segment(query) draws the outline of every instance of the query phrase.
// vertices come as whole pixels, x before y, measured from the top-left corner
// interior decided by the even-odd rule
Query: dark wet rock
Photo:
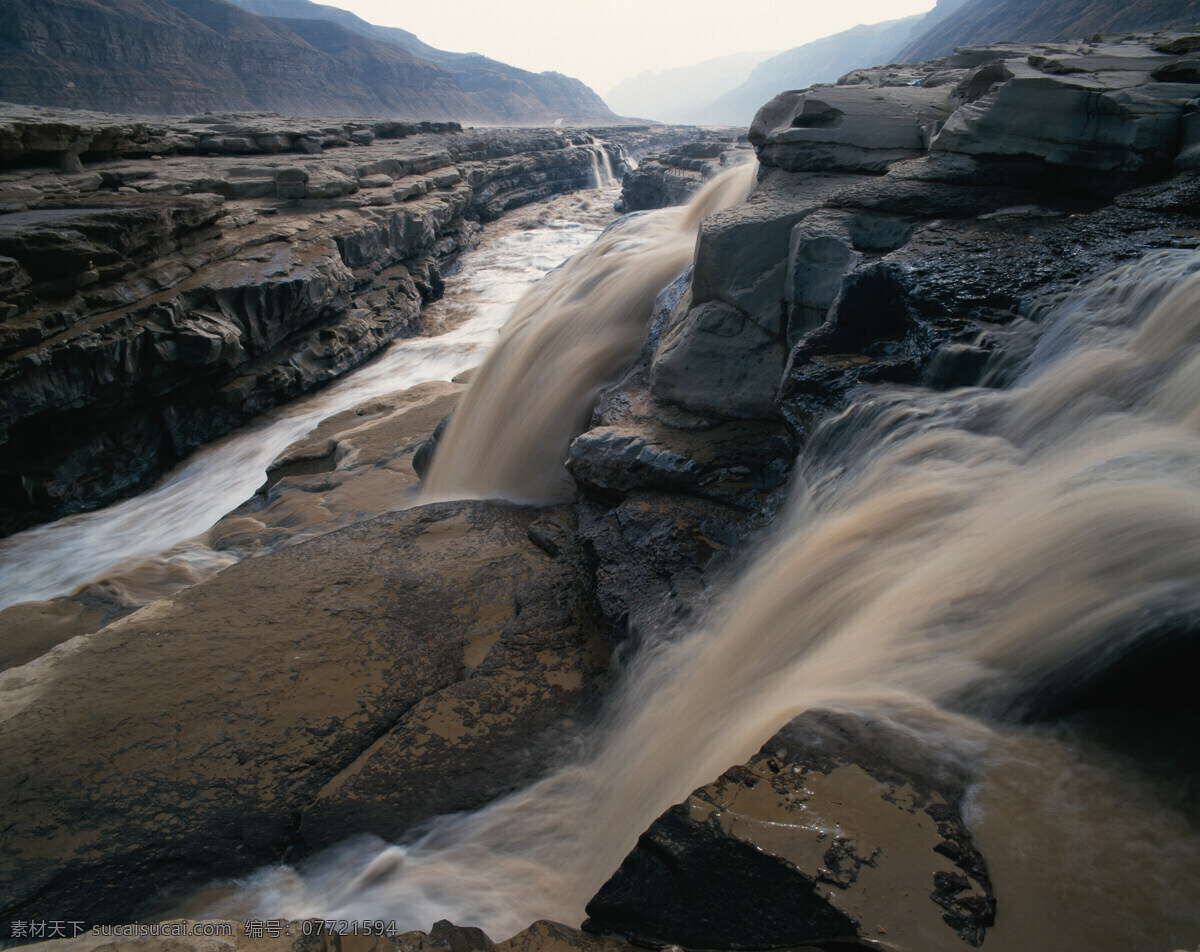
[[[593,427],[572,442],[567,464],[578,485],[601,498],[616,498],[638,487],[692,494],[751,510],[760,506],[762,497],[780,487],[787,477],[795,447],[786,430],[775,421],[710,421],[697,419],[692,430],[650,420]]]
[[[414,454],[412,464],[417,475],[423,480],[432,462],[433,456],[439,441],[445,431],[450,419],[449,413],[439,421],[432,434],[423,441]]]
[[[796,453],[793,438],[780,420],[727,420],[691,413],[658,401],[650,394],[644,358],[623,380],[602,395],[590,428],[572,442],[566,466],[583,494],[576,502],[580,531],[595,579],[596,597],[614,643],[646,633],[665,633],[702,610],[716,574],[730,553],[738,550],[743,537],[761,524],[761,514],[783,490]]]
[[[642,159],[637,168],[625,173],[622,183],[622,194],[617,204],[618,211],[629,212],[684,204],[708,179],[725,170],[750,158],[748,145],[739,130],[726,132],[702,131],[697,139],[681,143],[664,152],[653,154]]]
[[[586,715],[607,656],[603,638],[588,616],[588,584],[580,548],[566,543],[556,558],[530,540],[530,527],[541,520],[572,526],[571,510],[535,510],[490,503],[441,504],[378,518],[291,548],[236,564],[209,580],[48,654],[34,665],[8,671],[3,744],[7,855],[0,881],[7,919],[69,918],[95,922],[130,921],[161,886],[184,887],[251,870],[301,843],[323,843],[363,830],[391,837],[425,818],[476,806],[529,781],[546,768],[551,739]]]
[[[837,170],[855,172],[882,172],[893,162],[918,155],[927,148],[934,133],[951,112],[950,88],[894,87],[883,96],[868,84],[813,87],[809,90],[784,92],[760,109],[751,126],[749,136],[764,165],[794,172]]]
[[[580,535],[591,563],[598,607],[607,621],[609,642],[629,649],[638,645],[645,636],[662,637],[702,615],[712,590],[715,571],[723,562],[723,553],[736,547],[754,522],[745,511],[712,500],[638,488],[618,502],[606,504],[585,499],[577,503]]]
[[[981,946],[997,911],[984,859],[974,847],[961,816],[965,772],[949,756],[932,754],[886,723],[818,712],[806,714],[789,724],[744,765],[733,768],[662,815],[643,835],[619,869],[587,905],[590,927],[624,936],[643,945],[717,949],[775,948],[887,936],[888,941],[941,950]],[[902,904],[887,897],[908,896]]]

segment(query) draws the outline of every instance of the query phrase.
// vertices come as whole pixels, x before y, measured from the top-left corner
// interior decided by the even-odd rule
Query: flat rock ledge
[[[155,908],[159,890],[186,891],[367,831],[391,840],[434,816],[478,807],[533,780],[548,768],[594,706],[610,653],[594,616],[591,584],[570,507],[535,509],[498,503],[464,502],[426,506],[357,523],[309,542],[232,565],[212,578],[0,675],[0,797],[6,816],[0,883],[4,921],[66,918],[104,923],[131,921]]]

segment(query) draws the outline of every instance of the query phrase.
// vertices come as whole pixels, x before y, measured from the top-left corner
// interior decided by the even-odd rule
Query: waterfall
[[[618,184],[612,162],[604,141],[595,137],[593,145],[588,147],[591,160],[593,188],[607,188]]]
[[[540,281],[518,303],[497,344],[476,375],[440,441],[425,483],[426,499],[502,497],[518,501],[544,501],[570,497],[571,483],[562,465],[570,440],[585,427],[599,390],[638,355],[656,294],[686,267],[691,258],[701,219],[745,199],[755,182],[756,162],[729,170],[708,182],[686,206],[630,215],[612,224],[592,245]]]
[[[326,387],[266,413],[240,429],[197,450],[150,490],[93,512],[70,516],[0,540],[0,609],[24,600],[51,598],[100,580],[112,587],[115,576],[138,576],[138,587],[160,597],[228,565],[234,556],[209,550],[201,536],[211,525],[254,493],[272,459],[324,419],[369,399],[426,381],[447,379],[481,362],[524,290],[592,241],[612,218],[611,212],[577,193],[531,206],[487,227],[479,248],[465,253],[457,270],[447,277],[445,298],[424,308],[423,321],[433,336],[396,340],[369,362]]]
[[[445,818],[409,846],[359,840],[318,857],[305,869],[276,868],[256,874],[225,913],[395,920],[422,929],[443,916],[506,936],[541,916],[578,923],[584,905],[659,812],[751,753],[788,719],[809,708],[903,712],[930,744],[953,749],[981,770],[967,816],[991,866],[1001,912],[987,949],[1171,948],[1200,934],[1193,888],[1200,879],[1200,832],[1170,808],[1156,806],[1138,777],[1107,767],[1051,730],[1005,725],[1004,715],[1064,670],[1077,674],[1141,636],[1200,620],[1200,256],[1168,251],[1123,268],[1062,303],[1015,383],[1006,390],[967,389],[944,394],[902,387],[869,389],[810,439],[784,522],[723,600],[719,618],[681,641],[645,650],[626,672],[588,757],[475,814]],[[572,299],[572,276],[621,254],[643,227],[671,236],[681,227],[648,217],[625,222],[602,239],[599,251],[569,266],[526,308],[489,367],[499,380],[459,412],[455,465],[517,438],[495,432],[507,420],[527,421],[563,387],[532,356],[542,348],[555,360],[592,341],[568,319],[556,334],[545,329],[564,296],[573,315],[611,310]],[[557,457],[566,430],[539,422],[538,462]],[[510,489],[535,470],[522,460],[501,460],[496,488]],[[606,296],[627,286],[603,269],[583,287]],[[599,372],[576,390],[575,425]],[[494,416],[500,393],[529,399]],[[563,372],[571,380],[592,362],[577,358]],[[619,300],[613,313],[624,315],[640,292]]]

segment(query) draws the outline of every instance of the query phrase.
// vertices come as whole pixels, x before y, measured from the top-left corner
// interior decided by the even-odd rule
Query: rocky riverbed
[[[107,921],[196,911],[183,897],[202,884],[284,859],[294,862],[355,833],[411,843],[422,821],[489,803],[578,758],[583,735],[632,654],[680,639],[749,556],[767,549],[790,484],[828,485],[884,443],[965,392],[1001,393],[1041,339],[1044,317],[1082,285],[1149,253],[1200,249],[1196,35],[1164,34],[1053,45],[971,47],[931,64],[858,70],[836,85],[783,93],[761,109],[749,133],[761,170],[751,197],[703,221],[691,268],[658,296],[640,358],[602,394],[565,460],[576,490],[572,501],[540,508],[490,501],[445,502],[378,517],[239,565],[2,675],[3,789],[9,818],[0,887],[7,919]],[[952,744],[932,743],[927,711],[809,713],[765,728],[745,750],[674,794],[585,894],[588,930],[520,921],[504,949],[596,949],[621,947],[907,949],[1034,948],[1043,933],[1055,949],[1195,945],[1195,784],[1193,615],[1058,662],[1035,657],[1014,673],[1001,667],[970,697],[943,698],[951,721],[964,709],[987,718]],[[1092,889],[1067,848],[1038,855],[1065,896],[1057,917],[1032,901],[1015,859],[976,825],[987,733],[1029,719],[1056,731],[1065,715],[1080,717],[1086,755],[1104,763],[1114,750],[1137,772],[1125,820],[1176,865],[1145,897]],[[487,217],[485,190],[498,158],[456,161],[391,181],[377,206],[360,175],[350,209],[285,204],[268,219],[292,223],[265,264],[292,273],[296,242],[326,243],[323,262],[361,253],[362,286],[346,277],[347,315],[391,321],[401,298],[416,303],[454,226],[403,265],[412,293],[389,293],[381,214],[393,222],[457,203]],[[272,504],[292,505],[302,526],[306,500],[347,461],[403,469],[459,394],[459,383],[395,395],[328,423],[279,461]],[[447,925],[386,939],[319,937],[322,948],[491,950],[487,936]],[[883,572],[870,523],[848,534],[850,555],[805,577],[814,619],[824,590],[861,563]],[[314,902],[374,895],[412,859],[385,847],[351,882],[308,891]],[[487,893],[445,901],[504,923],[507,883],[496,877]],[[1156,743],[1142,746],[1103,726],[1120,704],[1130,725],[1153,707]],[[310,948],[308,938],[257,939],[244,924],[207,948]],[[251,918],[264,914],[231,886],[191,901]],[[394,190],[451,165],[457,178],[402,201]],[[1006,814],[1014,841],[1042,815],[1014,799]],[[679,165],[666,154],[643,175],[671,194]],[[214,532],[262,532],[249,513],[233,513]],[[1124,902],[1119,926],[1094,906],[1072,919],[1070,904]],[[982,403],[966,430],[985,435],[1002,411]],[[555,156],[590,158],[591,141],[537,151]],[[767,664],[742,704],[768,693],[775,671]],[[1143,823],[1140,796],[1153,789],[1163,816]],[[467,133],[431,131],[412,136],[429,148]],[[26,268],[14,286],[37,299],[39,286]],[[891,428],[863,424],[894,405]],[[547,897],[567,875],[550,868],[544,881]],[[910,404],[895,395],[904,386],[931,396]],[[92,949],[100,940],[81,937],[56,948]],[[1015,745],[1036,749],[1046,735],[1019,735]],[[551,837],[532,817],[527,838]],[[1114,390],[1107,408],[1134,399]]]
[[[623,169],[623,158],[687,134],[678,130],[470,130],[453,123],[349,122],[238,115],[146,120],[14,106],[4,113],[0,138],[0,287],[4,296],[0,322],[0,531],[7,533],[120,497],[145,485],[192,449],[271,407],[343,374],[393,339],[418,330],[422,304],[441,295],[442,273],[472,241],[479,224],[532,201],[593,185],[604,168]]]

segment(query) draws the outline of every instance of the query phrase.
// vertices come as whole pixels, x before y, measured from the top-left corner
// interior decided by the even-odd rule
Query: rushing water
[[[603,140],[595,139],[595,146],[591,148],[592,164],[593,187],[600,189],[609,188],[619,183],[617,180],[611,158],[606,148]]]
[[[479,363],[526,288],[592,241],[611,217],[616,190],[582,192],[522,209],[487,229],[478,248],[463,255],[458,270],[447,279],[444,299],[426,309],[424,322],[431,336],[395,341],[378,357],[331,386],[268,413],[246,427],[195,452],[151,490],[98,511],[73,516],[0,540],[0,608],[22,601],[57,597],[93,580],[118,573],[141,577],[149,595],[161,595],[229,564],[233,557],[211,550],[194,538],[246,499],[263,483],[266,466],[285,448],[325,418],[371,398],[431,380],[446,380]]]
[[[966,818],[990,865],[1000,913],[984,947],[999,950],[1191,949],[1200,939],[1200,832],[1168,788],[1127,769],[1063,727],[1021,728],[1008,720],[1053,684],[1070,685],[1104,658],[1168,628],[1194,630],[1200,618],[1200,258],[1191,253],[1162,253],[1116,272],[1061,304],[1014,384],[1003,390],[968,389],[944,394],[901,388],[871,390],[813,435],[786,516],[770,543],[727,594],[719,617],[686,639],[645,651],[632,663],[586,758],[479,812],[442,819],[416,842],[400,845],[360,839],[315,858],[306,867],[264,869],[212,913],[391,920],[422,929],[443,916],[503,937],[542,917],[578,923],[585,904],[657,814],[747,755],[797,713],[818,706],[892,716],[977,771]],[[486,409],[544,370],[523,346],[498,348],[478,379],[505,378],[508,361],[522,363],[524,376],[492,391]],[[557,471],[545,432],[536,428],[512,439]],[[571,278],[586,283],[600,258]]]
[[[570,497],[571,483],[562,465],[570,440],[583,430],[601,387],[632,361],[641,348],[655,297],[690,262],[702,218],[745,199],[754,185],[757,162],[727,170],[710,181],[685,205],[620,218],[586,249],[529,290],[519,302],[487,362],[479,370],[442,437],[425,482],[426,499],[503,497],[511,500],[538,501]]]

